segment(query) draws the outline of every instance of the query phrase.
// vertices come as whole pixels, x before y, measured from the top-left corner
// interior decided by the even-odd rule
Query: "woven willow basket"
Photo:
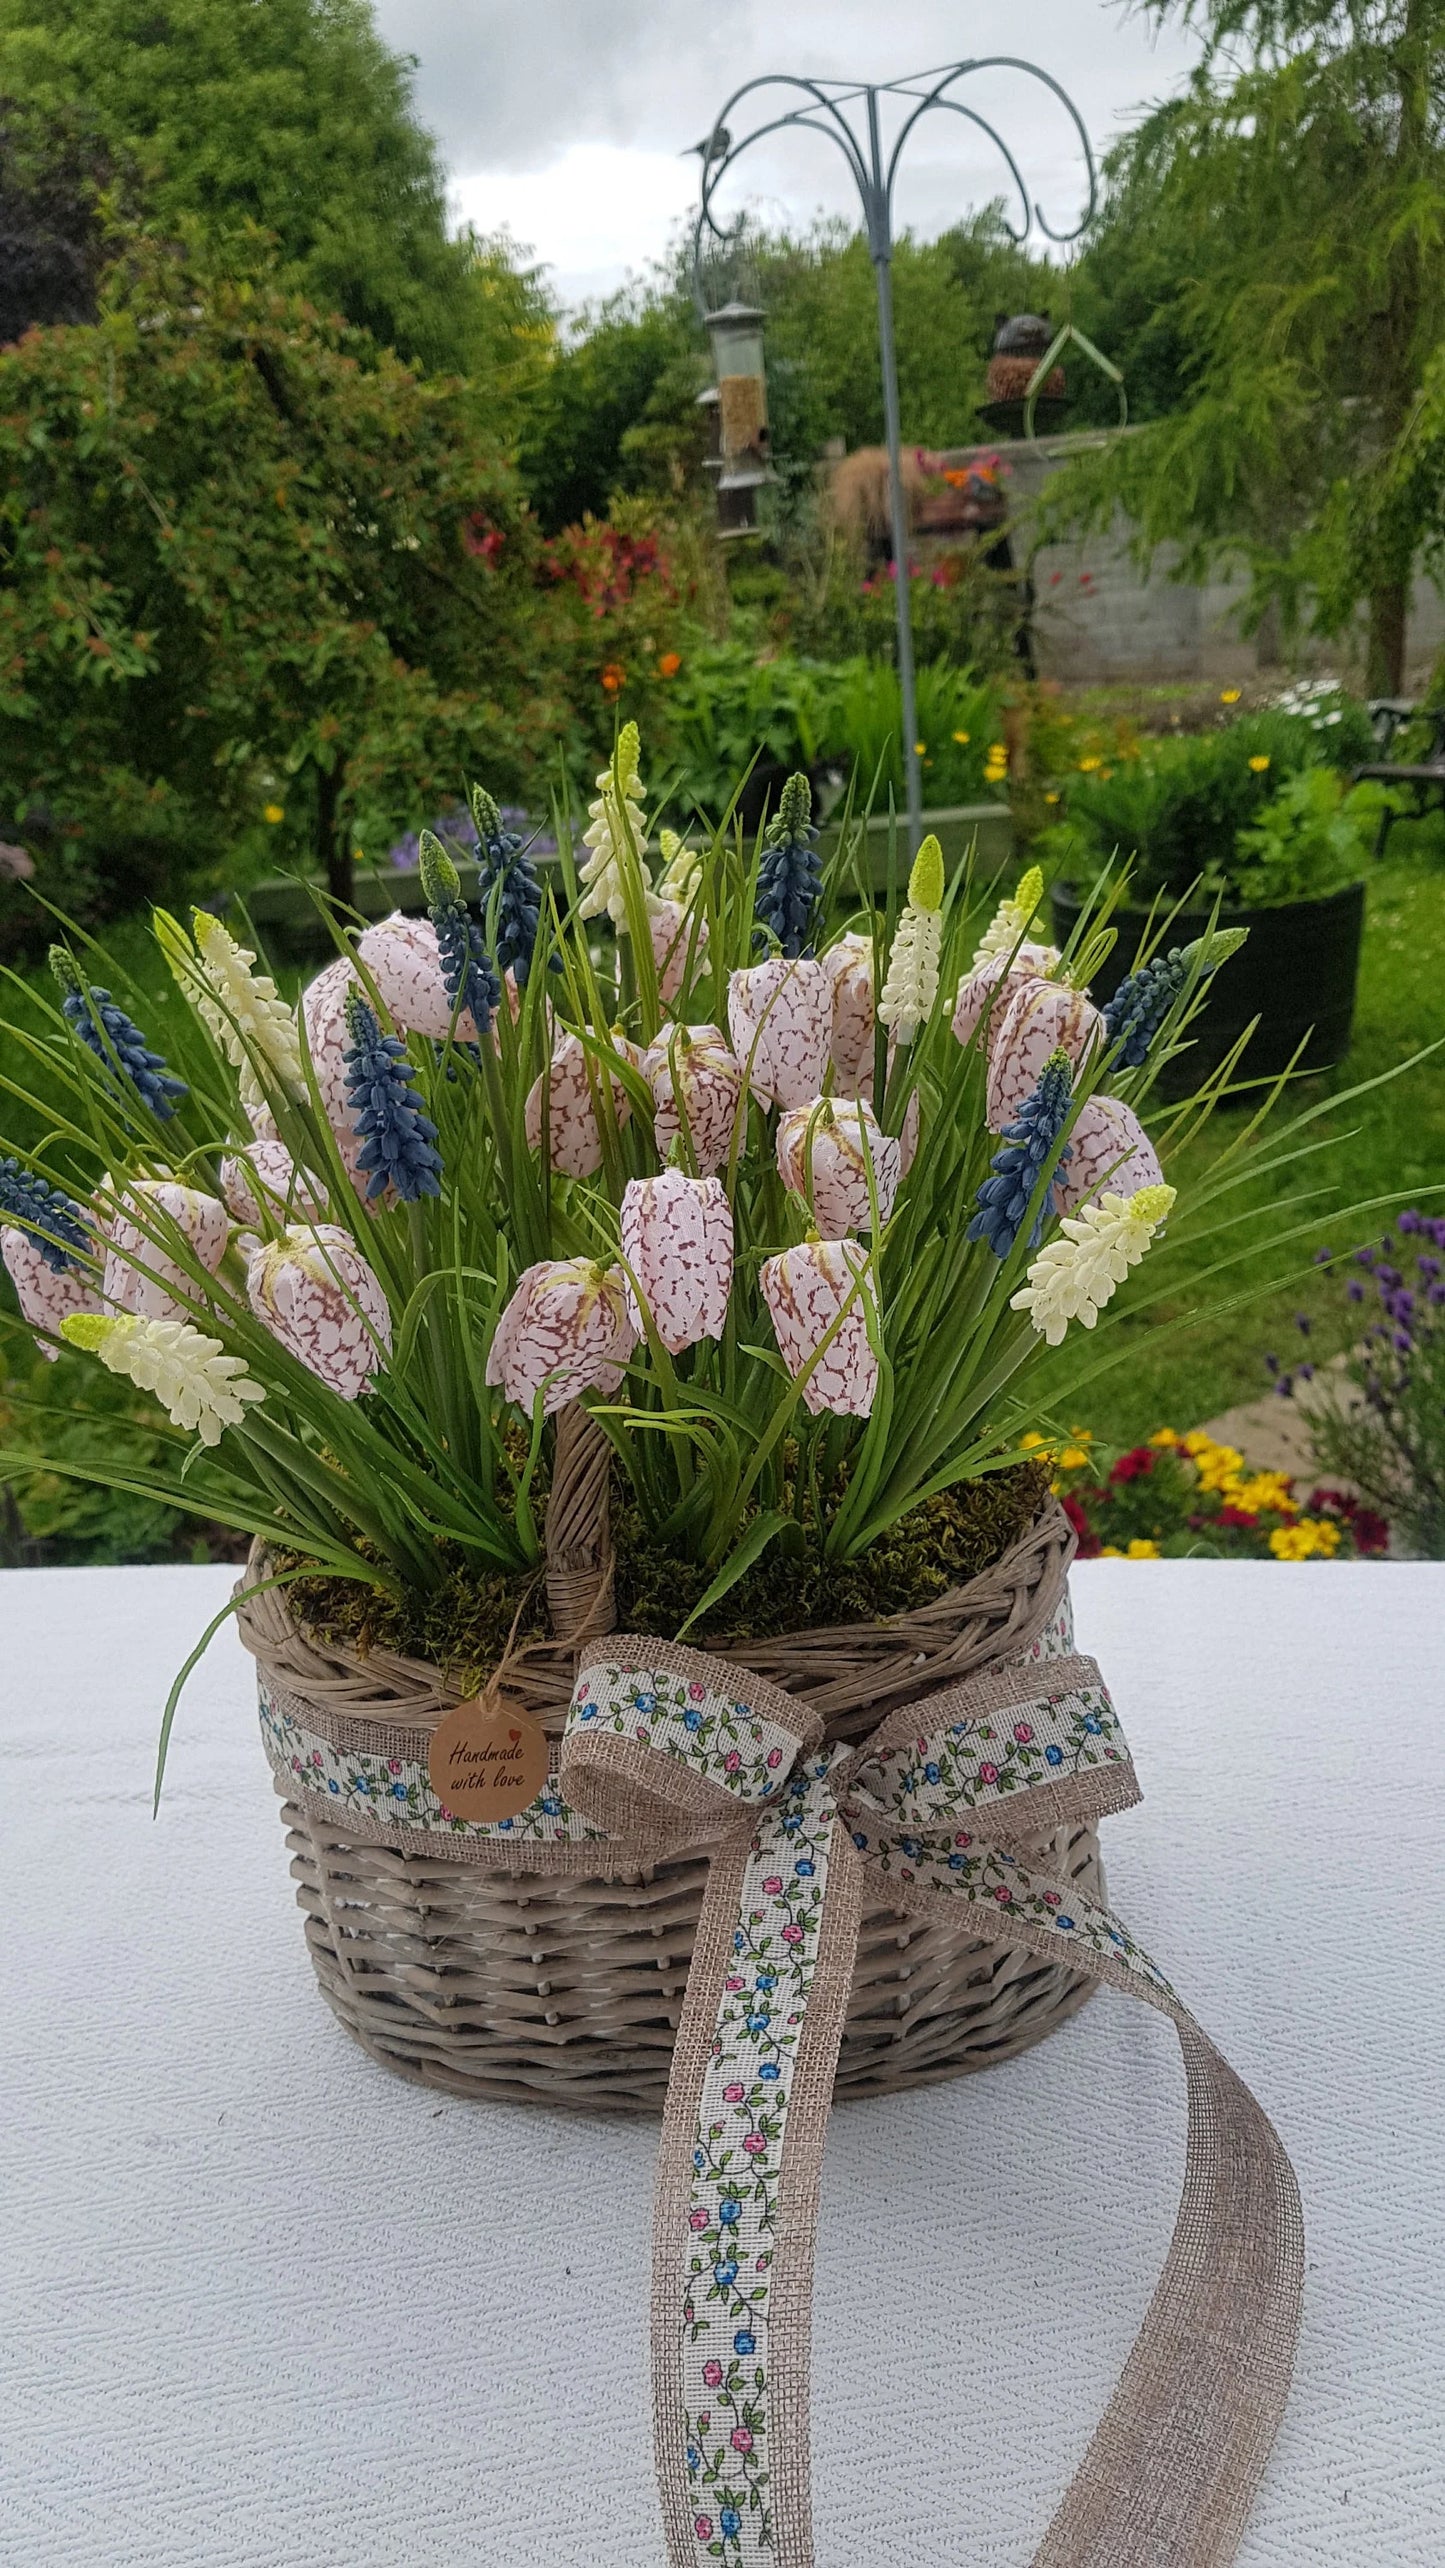
[[[395,1844],[366,1843],[278,1788],[308,1948],[326,2002],[371,2056],[402,2075],[454,2095],[527,2100],[586,2109],[661,2110],[706,1874],[704,1854],[588,1877],[499,1870],[425,1847],[405,1829]],[[866,1909],[835,2089],[839,2099],[939,2080],[1015,2056],[1051,2031],[1085,2000],[1092,1983],[1007,1943],[982,1942],[939,1921]],[[986,1573],[907,1616],[724,1645],[718,1651],[813,1704],[834,1739],[863,1740],[895,1703],[957,1681],[1032,1633],[1058,1602],[1075,1540],[1061,1511],[1051,1503],[1032,1531]],[[549,1616],[555,1639],[529,1649],[516,1685],[550,1735],[561,1734],[576,1671],[578,1642],[612,1627],[606,1508],[609,1449],[580,1409],[563,1411],[547,1535]],[[352,1724],[432,1729],[457,1698],[434,1668],[378,1649],[364,1656],[308,1635],[274,1588],[243,1606],[237,1624],[263,1678],[322,1715],[343,1713]],[[1104,1899],[1096,1832],[1078,1828],[1038,1840],[1028,1851],[1052,1874]]]

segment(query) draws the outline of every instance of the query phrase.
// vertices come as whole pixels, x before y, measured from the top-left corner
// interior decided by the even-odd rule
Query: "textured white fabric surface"
[[[0,1579],[4,1976],[0,2294],[0,2562],[33,2568],[662,2568],[650,2470],[645,2332],[653,2127],[435,2100],[367,2062],[323,2009],[305,1956],[244,1658],[228,1627],[192,1682],[178,1723],[160,1823],[148,1815],[155,1730],[169,1677],[229,1588],[223,1570],[11,1573]],[[1412,1565],[1092,1564],[1075,1572],[1080,1647],[1099,1656],[1133,1747],[1147,1799],[1106,1833],[1113,1898],[1277,2121],[1300,2174],[1310,2241],[1305,2333],[1295,2395],[1240,2555],[1243,2568],[1438,2568],[1445,2555],[1445,2066],[1441,1917],[1444,1569]],[[825,2164],[815,2329],[814,2452],[819,2568],[1023,2568],[1116,2380],[1166,2251],[1183,2159],[1182,2075],[1169,2025],[1106,1991],[1053,2040],[996,2073],[835,2114]]]

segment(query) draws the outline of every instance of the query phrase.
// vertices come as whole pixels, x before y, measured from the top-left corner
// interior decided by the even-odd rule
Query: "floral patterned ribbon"
[[[262,1686],[263,1737],[283,1790],[327,1802],[350,1832],[509,1868],[604,1872],[705,1847],[710,1872],[676,2044],[660,2155],[654,2240],[653,2367],[658,2473],[671,2568],[812,2568],[808,2444],[811,2271],[823,2144],[868,1878],[896,1910],[939,1916],[944,1901],[982,1940],[1017,1944],[1153,2005],[1175,2021],[1188,2072],[1189,2132],[1183,2200],[1164,2273],[1115,2396],[1035,2558],[1034,2568],[1222,2568],[1232,2559],[1289,2390],[1303,2278],[1303,2233],[1294,2175],[1271,2123],[1116,1916],[1018,1853],[1031,1838],[1097,1820],[1138,1800],[1132,1763],[1098,1667],[1074,1653],[1068,1599],[1017,1657],[891,1713],[861,1750],[826,1744],[810,1706],[728,1660],[651,1639],[618,1636],[585,1649],[555,1767],[530,1811],[491,1826],[457,1821],[430,1793],[424,1732],[314,1711],[273,1684]]]
[[[1209,2568],[1231,2560],[1289,2388],[1303,2274],[1303,2233],[1294,2178],[1272,2125],[1114,1914],[1020,1859],[1014,1843],[1130,1805],[1139,1792],[1113,1708],[1094,1662],[1073,1655],[1066,1606],[1030,1653],[892,1714],[862,1751],[822,1745],[806,1706],[735,1665],[678,1647],[616,1637],[581,1667],[563,1739],[559,1773],[571,1808],[607,1826],[645,1795],[656,1846],[708,1842],[711,1870],[676,2047],[661,2151],[654,2242],[654,2393],[659,2483],[672,2568],[812,2568],[807,2408],[813,2242],[824,2135],[868,1871],[881,1872],[898,1909],[972,1913],[982,1940],[999,1934],[1158,2007],[1176,2022],[1189,2076],[1190,2122],[1184,2197],[1165,2272],[1116,2396],[1036,2556],[1038,2568]]]

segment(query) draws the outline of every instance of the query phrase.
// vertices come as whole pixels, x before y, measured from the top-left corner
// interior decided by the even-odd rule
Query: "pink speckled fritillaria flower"
[[[869,1416],[878,1386],[878,1363],[868,1336],[867,1311],[870,1304],[876,1317],[876,1288],[870,1256],[852,1239],[804,1242],[763,1263],[760,1279],[783,1358],[795,1379],[808,1365],[843,1314],[836,1331],[802,1386],[804,1404],[814,1415],[824,1412]]]
[[[1164,1182],[1161,1164],[1137,1117],[1125,1102],[1105,1095],[1094,1095],[1081,1108],[1070,1133],[1070,1154],[1055,1177],[1055,1205],[1060,1214],[1074,1213],[1087,1200],[1095,1199],[1103,1186],[1127,1200],[1143,1188]]]
[[[251,1259],[246,1284],[252,1311],[277,1341],[344,1400],[357,1400],[391,1351],[391,1315],[382,1286],[345,1231],[337,1226],[289,1226],[281,1240],[262,1247]]]
[[[655,1178],[629,1181],[624,1190],[620,1217],[621,1251],[637,1287],[627,1282],[628,1313],[638,1333],[644,1328],[639,1293],[660,1339],[671,1355],[703,1339],[722,1336],[732,1283],[734,1250],[732,1210],[722,1184],[714,1174],[696,1180],[673,1168]]]
[[[358,1172],[357,1163],[365,1145],[354,1126],[346,1088],[346,1053],[349,1039],[346,1023],[346,1001],[349,990],[361,987],[348,957],[340,956],[313,979],[302,996],[302,1015],[308,1050],[323,1112],[346,1170],[359,1196],[365,1198],[369,1177]]]
[[[108,1222],[109,1245],[102,1284],[103,1301],[112,1308],[144,1319],[192,1319],[190,1305],[200,1298],[200,1286],[165,1246],[167,1221],[178,1227],[198,1263],[211,1275],[219,1268],[230,1232],[226,1206],[212,1196],[170,1180],[137,1180],[122,1193]]]
[[[308,1220],[320,1219],[325,1208],[314,1179],[298,1171],[286,1147],[278,1139],[258,1138],[244,1149],[222,1159],[219,1169],[222,1195],[235,1220],[253,1228],[260,1225],[262,1198],[274,1218],[281,1218],[289,1209]]]
[[[383,1004],[401,1033],[415,1032],[433,1040],[444,1040],[451,1025],[451,1008],[437,946],[436,930],[429,919],[409,917],[397,912],[367,929],[358,942],[357,953],[374,982]],[[478,1036],[470,1010],[463,1010],[457,1020],[456,1041],[475,1042]]]
[[[901,1141],[885,1136],[866,1101],[818,1099],[808,1106],[793,1109],[780,1120],[776,1144],[777,1166],[787,1188],[804,1196],[811,1168],[813,1216],[819,1229],[832,1239],[872,1227],[868,1169],[871,1160],[880,1223],[889,1220],[900,1179]]]
[[[661,1000],[670,1005],[682,988],[690,966],[695,973],[703,964],[709,939],[706,921],[695,917],[689,908],[668,897],[649,902],[649,929]]]
[[[604,1083],[618,1128],[629,1120],[632,1105],[621,1082],[609,1076],[605,1063],[595,1052],[591,1056],[575,1034],[562,1035],[552,1054],[546,1106],[550,1164],[555,1173],[577,1179],[595,1175],[603,1163],[604,1145],[598,1110]],[[529,1093],[525,1108],[525,1132],[529,1148],[541,1149],[544,1114],[544,1076],[538,1076]],[[642,1052],[626,1038],[617,1033],[611,1038],[616,1052],[638,1070],[642,1068]]]
[[[990,1052],[985,1108],[988,1130],[998,1132],[1013,1120],[1036,1084],[1050,1054],[1062,1047],[1077,1074],[1105,1040],[1104,1019],[1085,994],[1054,982],[1032,979],[1017,993],[995,1025]]]
[[[58,1337],[64,1320],[75,1315],[100,1313],[103,1302],[94,1279],[73,1263],[56,1272],[47,1262],[39,1241],[18,1226],[0,1226],[0,1255],[12,1282],[23,1318],[32,1326]],[[55,1362],[58,1350],[37,1337],[35,1344],[46,1361]]]
[[[788,1108],[808,1102],[821,1092],[830,1052],[833,1018],[833,992],[829,974],[818,961],[777,956],[757,965],[733,971],[729,981],[729,1025],[735,1051],[745,1067],[753,1091],[764,1103]]]
[[[518,1406],[530,1413],[537,1391],[546,1383],[543,1406],[547,1416],[586,1390],[599,1389],[609,1398],[616,1393],[637,1338],[626,1304],[625,1282],[620,1267],[604,1268],[584,1256],[566,1260],[538,1262],[524,1272],[498,1323],[488,1358],[486,1379]]]
[[[987,1048],[1013,998],[1029,983],[1049,977],[1050,956],[1057,963],[1055,950],[1024,942],[1013,955],[1001,953],[972,966],[959,982],[951,1029],[958,1042],[966,1046],[987,1009],[982,1041]]]
[[[717,1026],[706,1025],[666,1026],[644,1057],[643,1068],[652,1088],[655,1104],[654,1132],[658,1155],[664,1159],[681,1135],[684,1117],[696,1164],[703,1174],[714,1174],[729,1156],[744,1092],[742,1067]]]
[[[873,1088],[875,1013],[872,940],[854,932],[845,935],[820,958],[832,988],[831,1056],[839,1093],[849,1096],[863,1095],[871,1099]]]

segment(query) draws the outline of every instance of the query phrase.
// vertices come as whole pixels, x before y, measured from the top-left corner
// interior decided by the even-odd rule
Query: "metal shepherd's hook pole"
[[[706,236],[721,242],[729,237],[712,212],[713,196],[722,177],[744,150],[773,132],[806,130],[824,134],[844,153],[858,189],[875,276],[896,601],[898,664],[909,851],[915,852],[922,835],[922,776],[918,739],[911,603],[910,529],[904,488],[892,289],[892,194],[901,154],[920,117],[934,109],[958,114],[998,149],[1019,205],[1019,223],[1003,222],[1015,245],[1024,242],[1034,224],[1054,243],[1077,239],[1093,217],[1097,199],[1095,164],[1087,133],[1071,99],[1051,74],[1019,58],[1000,56],[967,61],[878,86],[772,74],[746,83],[728,100],[700,149],[702,165],[701,201],[693,241],[693,284],[700,318],[707,315],[702,268]],[[1010,70],[1040,82],[1058,99],[1074,126],[1087,172],[1087,197],[1081,220],[1069,231],[1054,230],[1030,196],[1014,155],[1002,136],[981,113],[948,93],[961,81],[987,70]],[[748,131],[739,131],[738,109],[754,91],[782,88],[799,102]],[[891,149],[885,155],[879,103],[884,96],[899,99],[907,109]],[[860,136],[846,111],[863,104],[867,135]]]
[[[901,436],[892,291],[892,245],[888,187],[883,168],[877,91],[869,89],[867,104],[871,187],[866,202],[870,254],[875,274],[885,435],[887,449],[902,731],[901,748],[905,786],[909,854],[915,853],[922,837],[922,774],[918,733],[911,605],[910,529],[902,475]]]

